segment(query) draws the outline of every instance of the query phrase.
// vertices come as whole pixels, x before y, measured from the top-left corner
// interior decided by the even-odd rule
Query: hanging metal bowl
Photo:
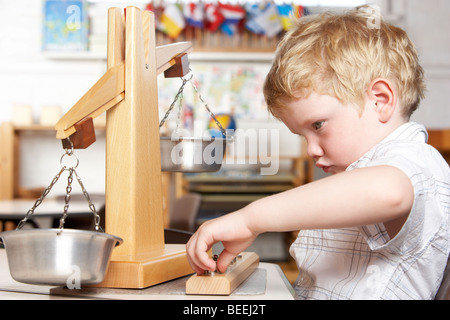
[[[179,137],[167,137],[169,136],[160,138],[161,164],[162,171],[175,172],[213,172],[217,171],[221,168],[226,148],[226,144],[231,139],[217,138]]]
[[[113,248],[123,242],[121,238],[98,231],[92,231],[68,229],[23,229],[1,232],[0,234],[1,242],[5,245],[11,277],[17,281],[29,284],[64,286],[89,285],[102,282],[106,273]]]

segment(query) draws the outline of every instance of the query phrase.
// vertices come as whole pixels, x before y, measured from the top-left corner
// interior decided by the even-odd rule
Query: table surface
[[[84,288],[75,293],[74,290],[65,289],[52,286],[30,285],[17,282],[10,275],[7,261],[6,250],[0,248],[0,300],[13,300],[17,299],[28,300],[71,299],[112,299],[135,300],[245,300],[293,300],[293,289],[282,272],[278,265],[269,263],[260,263],[258,268],[265,276],[265,286],[263,292],[259,292],[255,294],[238,294],[239,287],[229,296],[186,295],[181,292],[172,293],[166,288],[169,286],[176,287],[183,283],[189,276],[144,289],[133,290],[119,289],[93,288],[83,292]]]
[[[0,249],[0,300],[9,299],[30,299],[34,300],[43,299],[119,299],[170,300],[222,299],[231,300],[258,300],[262,299],[269,300],[293,300],[293,289],[277,264],[261,263],[258,268],[264,273],[265,280],[260,278],[256,281],[266,281],[263,292],[239,294],[237,289],[229,296],[217,296],[187,295],[180,291],[180,286],[184,287],[184,283],[189,276],[163,284],[140,290],[115,289],[81,290],[77,292],[52,286],[30,285],[17,282],[11,277],[7,261],[6,249]],[[34,204],[36,200],[2,200],[0,204],[0,219],[22,219],[26,213]],[[60,216],[63,210],[64,200],[45,199],[36,210],[34,216]],[[70,201],[69,214],[85,214],[90,212],[87,201],[78,199]],[[174,287],[176,292],[171,292]],[[94,203],[97,209],[98,204]]]

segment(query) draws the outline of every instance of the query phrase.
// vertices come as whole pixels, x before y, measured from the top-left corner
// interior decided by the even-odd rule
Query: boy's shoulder
[[[385,139],[376,145],[362,157],[347,168],[348,171],[358,168],[368,167],[382,165],[390,165],[400,169],[411,179],[414,185],[418,181],[425,181],[431,178],[436,181],[440,181],[446,185],[450,185],[450,169],[448,164],[439,152],[433,147],[427,143],[428,134],[424,126],[416,123],[406,123],[398,128],[390,135]]]

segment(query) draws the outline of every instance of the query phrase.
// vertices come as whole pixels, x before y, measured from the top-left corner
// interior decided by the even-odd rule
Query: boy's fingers
[[[230,263],[231,263],[236,256],[236,254],[229,252],[228,251],[224,249],[221,253],[217,261],[217,270],[220,272],[225,272]]]
[[[200,264],[202,263],[196,264],[192,264],[190,261],[191,266],[195,272],[199,275],[205,274],[204,273],[205,270],[209,270],[211,271],[215,270],[215,267],[211,267],[206,265]],[[212,263],[214,264],[213,260]]]
[[[202,272],[202,274],[204,270],[214,271],[216,268],[216,264],[214,260],[209,256],[207,252],[201,252],[199,255],[199,266],[203,269]]]
[[[198,240],[198,237],[194,234],[188,242],[186,246],[187,255],[188,261],[194,271],[198,274],[203,274],[204,270],[214,271],[216,267],[215,262],[211,259],[207,253],[208,249],[206,245]]]

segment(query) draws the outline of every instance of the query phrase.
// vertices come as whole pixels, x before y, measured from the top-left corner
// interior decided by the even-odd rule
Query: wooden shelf
[[[33,125],[14,125],[14,131],[18,132],[23,131],[55,131],[54,126],[46,126],[35,124],[31,124]]]
[[[47,51],[42,53],[43,57],[47,59],[56,60],[97,60],[106,61],[106,53],[104,52],[78,51],[66,52],[62,52],[54,51],[56,52]],[[106,37],[105,40],[106,42]],[[106,48],[106,43],[105,46]]]
[[[221,62],[237,62],[241,63],[250,62],[267,63],[271,63],[275,55],[274,52],[210,52],[212,51],[205,52],[199,51],[195,51],[189,55],[189,60],[193,62],[208,62],[208,63],[216,61]]]
[[[191,41],[196,52],[202,51],[209,52],[275,52],[278,43],[282,37],[282,33],[272,38],[268,38],[267,36],[255,34],[247,30],[243,30],[231,36],[219,31],[214,32],[204,29],[200,29],[188,27],[175,39],[171,39],[161,32],[156,32],[156,41],[157,45],[162,45],[175,42],[186,41]]]
[[[214,61],[235,62],[250,62],[271,63],[274,57],[274,51],[260,52],[262,51],[238,51],[240,52],[232,51],[205,51],[194,49],[195,51],[189,55],[189,60],[193,62],[210,62]],[[79,60],[106,60],[106,56],[100,54],[88,52],[54,52],[42,54],[46,59],[55,60],[70,60],[74,61]]]
[[[191,186],[190,189],[191,192],[204,193],[228,193],[232,194],[241,193],[275,193],[285,191],[291,188],[293,185],[278,185],[266,184],[258,186],[253,185],[241,184],[233,184],[228,186],[218,185],[209,185],[203,184],[196,186]]]
[[[292,183],[295,177],[292,173],[282,173],[275,175],[265,175],[247,174],[243,173],[242,175],[227,175],[226,173],[220,174],[207,174],[195,174],[194,175],[186,174],[184,176],[185,181],[192,183],[240,183],[244,182],[249,183]]]
[[[265,195],[257,194],[249,194],[227,195],[222,195],[218,194],[220,195],[203,195],[201,199],[205,202],[213,202],[217,203],[224,202],[233,202],[237,203],[246,202],[250,202],[254,201],[263,197]]]
[[[53,126],[49,126],[37,124],[32,124],[30,125],[13,125],[13,128],[14,132],[33,131],[46,131],[50,132],[52,131],[56,132],[55,127]],[[95,120],[94,122],[96,131],[97,130],[104,130],[106,129],[106,125],[102,124],[95,124]]]

